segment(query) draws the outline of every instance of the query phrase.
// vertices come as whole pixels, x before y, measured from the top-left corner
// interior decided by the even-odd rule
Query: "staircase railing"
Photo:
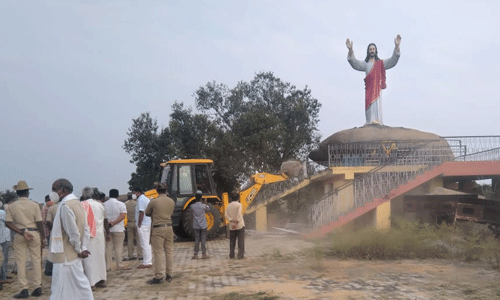
[[[454,154],[456,161],[491,161],[500,159],[500,136],[449,136],[444,138],[449,144]]]
[[[289,180],[268,184],[264,185],[259,192],[253,201],[251,206],[255,206],[261,203],[265,203],[271,198],[282,194],[286,191],[291,189],[300,184],[301,182],[310,177],[325,170],[326,166],[312,162],[307,161],[305,167],[305,171],[303,175],[296,178],[290,178]]]

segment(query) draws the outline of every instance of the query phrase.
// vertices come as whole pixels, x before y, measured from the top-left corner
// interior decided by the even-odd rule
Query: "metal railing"
[[[457,161],[500,160],[500,136],[469,137],[447,137],[438,140],[420,141],[378,141],[367,143],[355,143],[339,145],[329,145],[329,166],[371,166],[376,167],[369,172],[358,176],[352,181],[323,196],[320,200],[311,207],[310,212],[312,226],[319,226],[333,221],[355,209],[361,207],[377,198],[390,197],[389,193],[400,185],[405,184],[424,172],[446,161]],[[349,187],[353,187],[353,193],[344,193],[340,191]]]
[[[251,205],[255,206],[266,201],[275,196],[281,194],[285,191],[294,187],[300,183],[301,181],[295,178],[284,181],[268,184],[263,186],[253,201]]]
[[[422,159],[420,156],[427,156],[423,159],[428,159],[439,160],[443,157],[453,157],[454,154],[446,140],[442,139],[434,140],[396,141],[376,141],[357,143],[338,144],[328,145],[328,166],[332,167],[349,166],[375,166],[398,165],[419,164]],[[421,152],[415,155],[416,150]]]
[[[481,161],[500,160],[500,136],[449,136],[447,137],[443,137],[448,143],[454,154],[456,161]]]
[[[301,178],[291,178],[288,180],[264,185],[259,192],[253,201],[251,205],[252,207],[264,202],[266,202],[271,198],[275,196],[279,195],[283,193],[287,190],[291,189],[301,183],[305,179],[311,176],[319,173],[328,168],[320,164],[315,163],[311,161],[308,161],[306,167],[306,174]]]

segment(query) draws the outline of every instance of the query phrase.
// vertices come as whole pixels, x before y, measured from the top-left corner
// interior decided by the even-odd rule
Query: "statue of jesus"
[[[385,70],[392,68],[397,64],[400,56],[400,50],[401,36],[397,35],[395,39],[395,46],[392,57],[388,59],[380,60],[378,56],[377,46],[373,43],[370,43],[367,48],[367,55],[364,61],[357,60],[354,55],[353,46],[353,42],[348,39],[346,41],[347,48],[349,49],[348,56],[348,61],[354,70],[363,71],[366,73],[365,82],[365,104],[366,124],[383,124],[382,115],[381,94],[381,90],[386,88],[386,83]]]

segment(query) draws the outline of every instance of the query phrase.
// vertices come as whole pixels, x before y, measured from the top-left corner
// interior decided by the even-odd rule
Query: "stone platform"
[[[313,150],[309,155],[310,159],[316,162],[324,162],[328,161],[328,145],[350,144],[361,143],[366,143],[378,141],[405,141],[409,142],[416,141],[441,141],[447,145],[446,141],[436,134],[402,127],[393,127],[382,125],[369,124],[362,127],[357,127],[340,131],[333,134],[321,142],[318,149]]]

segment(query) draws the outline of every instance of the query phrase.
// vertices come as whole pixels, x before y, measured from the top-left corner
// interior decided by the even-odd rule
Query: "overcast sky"
[[[149,1],[33,1],[1,0],[0,5],[0,143],[0,190],[11,189],[21,178],[34,188],[30,197],[41,203],[56,178],[64,177],[73,182],[77,195],[85,185],[98,187],[107,193],[112,187],[126,193],[130,176],[135,169],[122,147],[133,119],[148,110],[161,126],[168,125],[171,104],[178,100],[194,108],[193,91],[212,80],[232,87],[239,81],[250,81],[256,72],[269,71],[300,89],[307,85],[322,104],[319,127],[323,139],[342,129],[364,126],[364,73],[353,70],[347,62],[346,38],[353,40],[356,57],[364,60],[368,43],[376,42],[381,59],[392,56],[396,34],[402,34],[401,57],[396,67],[387,71],[387,88],[384,92],[383,107],[384,123],[389,126],[412,128],[442,135],[499,135],[500,6],[499,1]]]

